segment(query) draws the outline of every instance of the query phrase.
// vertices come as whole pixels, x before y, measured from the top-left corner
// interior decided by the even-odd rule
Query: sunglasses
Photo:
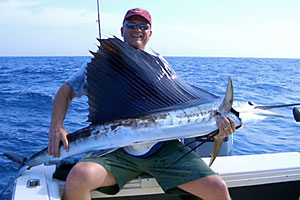
[[[138,25],[140,29],[143,30],[148,30],[149,29],[149,25],[145,24],[139,24],[139,25],[135,23],[131,22],[130,22],[126,24],[126,27],[130,29],[136,29]]]

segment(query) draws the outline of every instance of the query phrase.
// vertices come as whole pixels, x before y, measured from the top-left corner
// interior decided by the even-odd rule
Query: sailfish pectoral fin
[[[209,165],[209,167],[212,165],[218,154],[222,146],[224,140],[223,136],[222,138],[216,137],[214,137],[214,144],[212,153]]]

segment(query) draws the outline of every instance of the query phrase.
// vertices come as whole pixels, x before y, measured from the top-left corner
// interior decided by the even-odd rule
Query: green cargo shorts
[[[173,193],[172,189],[185,183],[211,175],[217,174],[209,168],[206,164],[195,152],[191,152],[179,161],[172,165],[172,163],[190,150],[190,148],[184,145],[178,140],[173,141],[169,141],[164,143],[163,147],[150,157],[144,158],[139,158],[129,155],[120,149],[101,157],[91,157],[92,153],[86,155],[80,162],[94,162],[101,165],[116,177],[117,185],[110,187],[104,187],[97,189],[101,192],[108,194],[116,194],[127,183],[143,173],[146,173],[154,177],[163,190],[167,193]]]

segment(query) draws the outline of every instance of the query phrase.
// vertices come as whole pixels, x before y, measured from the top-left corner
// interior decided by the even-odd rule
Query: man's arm
[[[63,124],[70,102],[72,101],[75,96],[72,90],[69,86],[68,84],[64,83],[60,88],[57,93],[54,99],[52,110],[51,124],[50,129],[48,134],[49,138],[48,149],[48,154],[53,156],[54,157],[58,157],[60,156],[59,147],[60,142],[62,142],[66,150],[70,149],[69,148],[67,138],[68,131],[64,129]]]

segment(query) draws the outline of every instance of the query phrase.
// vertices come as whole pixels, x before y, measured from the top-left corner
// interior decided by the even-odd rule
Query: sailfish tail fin
[[[15,153],[9,152],[5,152],[2,154],[8,158],[8,159],[12,161],[19,167],[20,167],[24,164],[27,159],[27,158]]]

